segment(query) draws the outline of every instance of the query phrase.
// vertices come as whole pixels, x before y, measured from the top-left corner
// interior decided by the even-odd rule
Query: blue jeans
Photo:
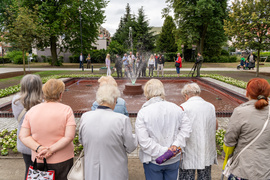
[[[176,67],[177,74],[180,74],[180,67]]]
[[[176,180],[177,178],[179,166],[180,161],[177,162],[173,164],[167,165],[158,165],[151,163],[148,164],[144,163],[143,164],[146,180]]]

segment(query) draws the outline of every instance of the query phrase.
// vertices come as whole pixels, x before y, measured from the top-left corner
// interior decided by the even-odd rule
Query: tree
[[[171,16],[167,16],[162,27],[162,28],[161,32],[157,41],[157,50],[161,52],[176,52],[177,50],[177,46],[175,40],[175,35],[174,35],[176,28],[176,26],[174,22],[172,17]]]
[[[241,1],[234,1],[232,4],[231,10],[229,13],[229,18],[225,22],[225,30],[228,35],[233,41],[233,45],[238,48],[243,49],[252,49],[257,50],[258,54],[256,74],[257,78],[259,75],[259,70],[260,52],[263,50],[267,50],[270,46],[270,14],[269,15],[270,9],[270,5],[269,0],[243,0]]]
[[[38,47],[43,48],[50,47],[51,51],[52,61],[52,66],[56,64],[57,60],[57,48],[60,48],[60,51],[69,50],[73,53],[79,54],[81,51],[80,21],[80,15],[79,8],[81,7],[82,38],[83,54],[87,51],[92,48],[92,44],[97,40],[99,32],[98,31],[99,26],[103,23],[105,18],[104,13],[104,9],[107,5],[107,1],[103,0],[88,1],[70,0],[53,1],[51,0],[47,1],[33,0],[23,0],[23,6],[34,7],[37,3],[38,7],[39,17],[41,17],[43,26],[48,28],[47,35],[50,37],[49,40],[43,41],[38,41]]]
[[[142,6],[138,11],[138,15],[136,18],[135,15],[130,15],[130,7],[127,3],[126,12],[124,15],[124,18],[121,18],[118,28],[115,33],[113,37],[113,40],[117,41],[121,44],[127,49],[131,48],[131,37],[133,46],[134,47],[141,50],[152,50],[154,47],[154,38],[153,33],[149,30],[151,30],[151,28],[148,21],[145,16],[144,11]]]
[[[4,23],[5,28],[5,32],[3,33],[4,41],[8,43],[12,43],[15,47],[21,50],[23,55],[23,63],[24,75],[25,73],[25,52],[29,51],[32,47],[34,44],[35,40],[42,38],[44,39],[46,37],[43,30],[43,27],[39,26],[38,21],[37,11],[37,7],[33,8],[36,9],[33,11],[25,7],[19,7],[14,4],[15,5],[11,6],[6,10],[5,15],[8,16],[8,20],[5,22],[9,22],[5,24]]]
[[[154,41],[155,41],[154,37],[153,32],[151,32],[152,27],[149,26],[149,23],[145,16],[143,7],[141,7],[138,11],[138,16],[136,20],[135,27],[134,40],[135,38],[135,47],[141,51],[149,51],[153,49],[154,49]]]
[[[222,44],[226,40],[223,28],[223,21],[226,17],[227,0],[191,0],[187,1],[183,0],[167,0],[167,3],[169,3],[169,8],[165,8],[163,12],[165,15],[169,13],[171,7],[174,11],[175,17],[178,27],[177,32],[178,38],[180,38],[183,43],[191,47],[192,43],[197,45],[197,51],[203,53],[207,42],[218,36],[220,41],[214,39],[214,45]],[[215,36],[209,32],[209,28],[215,30]]]
[[[130,26],[131,28],[131,32],[134,28],[135,23],[135,19],[130,13],[131,9],[130,8],[129,3],[127,3],[126,10],[125,15],[124,13],[124,18],[121,17],[120,22],[118,28],[115,33],[112,39],[116,41],[124,46],[124,48],[128,49],[131,48],[130,45],[130,36],[129,38],[130,32]],[[134,34],[131,34],[133,39]]]

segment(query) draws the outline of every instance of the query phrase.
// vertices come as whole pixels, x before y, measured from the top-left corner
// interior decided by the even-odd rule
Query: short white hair
[[[108,84],[112,85],[117,86],[117,82],[115,80],[112,76],[103,76],[99,78],[98,81],[99,85],[101,86],[107,84]]]
[[[196,83],[188,83],[190,84],[186,84],[181,91],[181,93],[183,96],[187,95],[191,97],[193,96],[197,96],[200,95],[201,91],[201,90],[198,84]]]
[[[119,96],[120,98],[120,92],[118,88],[119,87],[113,86],[115,85],[106,84],[104,85],[103,85],[99,87],[97,92],[96,95],[96,100],[99,105],[102,105],[104,103],[108,103],[109,105],[113,105],[115,101]]]
[[[162,98],[163,99],[165,99],[165,92],[163,84],[160,80],[156,79],[152,79],[150,80],[145,84],[144,89],[144,95],[145,95],[147,99],[151,99],[153,97],[158,97],[158,96]]]

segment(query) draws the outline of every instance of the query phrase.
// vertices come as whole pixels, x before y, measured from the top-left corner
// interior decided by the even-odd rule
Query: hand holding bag
[[[84,150],[82,150],[82,151],[78,159],[77,159],[72,167],[69,172],[67,176],[67,179],[70,180],[82,180],[86,179],[84,177]]]
[[[30,166],[28,170],[28,174],[26,180],[55,180],[55,171],[53,170],[48,170],[48,168],[47,163],[45,158],[43,159],[44,163],[44,170],[42,171],[37,169],[37,160],[36,158],[33,164],[33,166]]]
[[[241,153],[245,150],[258,139],[265,129],[268,124],[270,116],[270,105],[269,108],[269,112],[268,117],[262,129],[258,135],[244,148],[243,148],[234,160],[233,162],[232,159],[234,157],[229,158],[229,160],[228,160],[224,170],[223,173],[226,177],[230,177],[229,176],[231,173],[231,167],[234,162],[236,162],[236,161],[239,157]]]

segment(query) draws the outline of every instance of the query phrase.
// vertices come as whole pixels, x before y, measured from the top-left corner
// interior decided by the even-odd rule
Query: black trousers
[[[26,154],[22,154],[23,156],[23,157],[25,164],[26,171],[25,172],[25,180],[27,178],[28,170],[30,165],[32,165],[31,155]]]
[[[73,165],[73,158],[70,159],[66,161],[54,164],[48,164],[48,170],[54,170],[55,172],[55,179],[58,180],[67,180],[67,175]],[[43,170],[44,169],[44,165],[43,163],[39,163],[38,162],[37,167],[39,170]]]

